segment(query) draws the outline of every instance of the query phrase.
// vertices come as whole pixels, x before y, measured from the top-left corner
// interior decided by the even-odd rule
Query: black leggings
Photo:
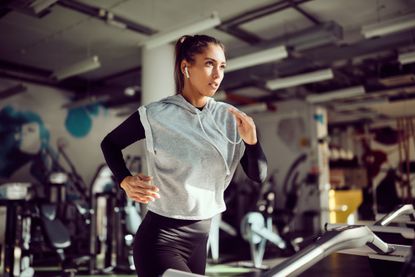
[[[137,275],[141,277],[150,277],[162,275],[166,270],[170,268],[204,275],[206,265],[207,243],[211,220],[179,220],[161,216],[150,211],[148,211],[136,234],[134,242],[134,259]]]

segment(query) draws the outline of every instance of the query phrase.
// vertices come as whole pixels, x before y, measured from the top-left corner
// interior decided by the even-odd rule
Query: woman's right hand
[[[160,195],[158,193],[159,189],[154,185],[152,183],[152,177],[141,174],[138,174],[134,176],[128,176],[124,178],[120,185],[124,190],[129,198],[137,202],[146,204],[150,201],[155,201],[156,198],[160,198]]]

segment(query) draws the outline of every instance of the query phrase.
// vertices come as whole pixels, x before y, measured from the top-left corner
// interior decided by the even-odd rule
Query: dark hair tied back
[[[184,78],[180,67],[183,60],[188,61],[190,63],[194,63],[194,55],[203,53],[210,43],[220,46],[225,52],[225,48],[222,42],[221,42],[215,38],[205,35],[196,35],[192,36],[186,35],[178,39],[175,46],[175,76],[176,92],[181,93],[183,89],[184,85]]]

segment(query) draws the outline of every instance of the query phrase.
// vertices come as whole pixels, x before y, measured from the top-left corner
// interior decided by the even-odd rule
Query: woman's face
[[[222,48],[218,45],[210,43],[203,53],[194,56],[195,61],[193,64],[185,63],[187,65],[190,78],[183,77],[187,80],[191,90],[199,95],[197,96],[213,96],[219,87],[223,79],[224,75],[224,71],[226,64],[226,60],[224,52]]]

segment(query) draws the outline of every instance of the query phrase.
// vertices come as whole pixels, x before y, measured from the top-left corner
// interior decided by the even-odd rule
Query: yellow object
[[[363,200],[362,190],[358,189],[352,189],[348,190],[329,190],[329,209],[330,213],[329,217],[330,219],[330,223],[348,223],[347,220],[350,215],[356,212],[357,208],[359,207]]]

